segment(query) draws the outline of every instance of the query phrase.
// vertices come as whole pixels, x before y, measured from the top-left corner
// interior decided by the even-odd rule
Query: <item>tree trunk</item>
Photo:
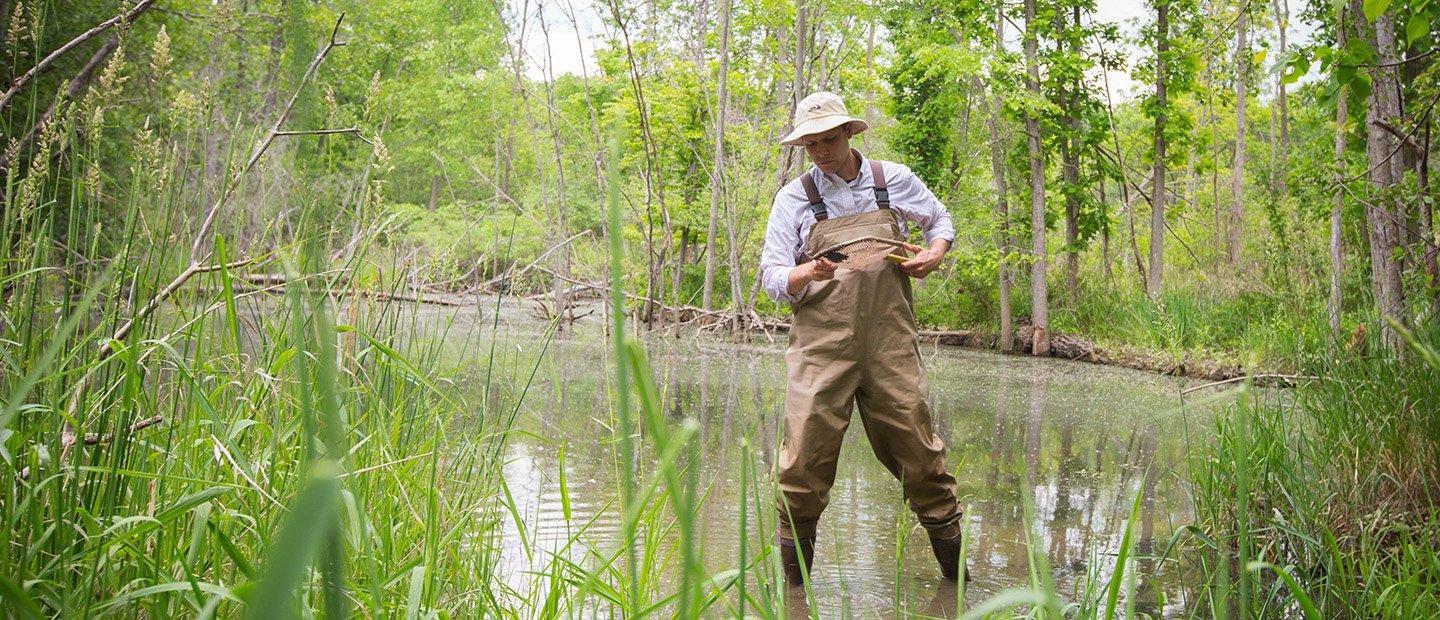
[[[1104,219],[1100,229],[1102,252],[1102,273],[1107,285],[1113,276],[1110,260],[1109,213],[1108,204],[1105,190],[1106,182],[1102,175],[1098,185],[1100,209]]]
[[[995,240],[1000,258],[997,262],[999,296],[1000,328],[1000,347],[1002,352],[1010,352],[1013,347],[1013,321],[1011,305],[1012,278],[1008,259],[1012,246],[1009,228],[1008,195],[1005,171],[1005,143],[1002,139],[999,127],[1003,106],[1003,99],[997,88],[992,94],[992,106],[986,122],[990,140],[990,154],[993,184],[996,195],[995,211],[996,223]],[[1004,53],[1004,21],[1003,9],[997,9],[996,16],[994,45],[996,57]],[[976,92],[984,92],[977,87]]]
[[[1277,180],[1277,190],[1282,197],[1288,193],[1288,159],[1289,137],[1288,98],[1287,88],[1282,75],[1277,77],[1278,88],[1276,101],[1279,117],[1279,138]],[[1282,62],[1288,59],[1288,46],[1287,35],[1289,14],[1288,0],[1276,0],[1276,16],[1279,38],[1279,51]]]
[[[1403,215],[1396,198],[1388,190],[1402,178],[1403,166],[1394,155],[1400,146],[1397,138],[1382,128],[1383,124],[1394,124],[1401,116],[1397,77],[1393,9],[1381,14],[1373,24],[1363,24],[1365,35],[1378,52],[1378,65],[1370,69],[1372,88],[1367,104],[1366,124],[1369,179],[1373,192],[1366,214],[1371,243],[1372,277],[1383,346],[1398,352],[1404,345],[1398,332],[1389,321],[1405,324],[1406,307],[1401,276],[1401,259],[1397,257],[1401,235]]]
[[[1077,78],[1069,87],[1068,102],[1065,113],[1066,136],[1062,142],[1063,180],[1066,188],[1065,195],[1066,288],[1071,302],[1078,296],[1078,217],[1079,202],[1077,198],[1079,179],[1079,146],[1076,142],[1080,132],[1078,112],[1081,83]],[[1080,26],[1080,4],[1073,4],[1071,28],[1078,30]],[[1071,52],[1077,59],[1080,54],[1078,37],[1070,36]]]
[[[1243,223],[1243,175],[1246,143],[1245,139],[1246,123],[1247,84],[1251,60],[1247,47],[1248,5],[1242,5],[1236,24],[1236,48],[1234,54],[1234,61],[1236,66],[1235,89],[1235,120],[1236,124],[1234,154],[1231,178],[1231,205],[1228,232],[1227,256],[1232,266],[1238,265],[1241,257],[1241,239]]]
[[[1167,120],[1166,77],[1166,56],[1169,48],[1168,33],[1168,0],[1159,0],[1157,4],[1156,61],[1156,111],[1154,135],[1154,164],[1151,190],[1152,204],[1149,256],[1149,266],[1146,283],[1147,295],[1153,300],[1159,300],[1163,290],[1163,246],[1165,227],[1165,202],[1167,195],[1165,182],[1166,162],[1166,144],[1165,129]]]
[[[1024,121],[1027,135],[1030,171],[1032,255],[1033,260],[1031,273],[1032,321],[1035,328],[1031,353],[1037,356],[1048,355],[1050,347],[1046,270],[1045,173],[1039,122],[1034,113],[1027,110]],[[1039,98],[1043,96],[1040,91],[1037,58],[1037,45],[1036,0],[1025,0],[1024,6],[1025,16],[1024,51],[1027,69],[1026,87],[1032,97]]]
[[[707,310],[712,309],[714,276],[718,243],[717,236],[717,221],[720,204],[723,197],[725,125],[728,102],[727,84],[732,0],[721,0],[721,37],[719,55],[717,102],[714,124],[715,129],[711,187],[711,200],[707,227],[705,272],[702,307]],[[737,303],[731,310],[738,312],[739,308]]]
[[[1343,271],[1342,228],[1342,216],[1345,172],[1344,158],[1345,150],[1345,131],[1348,118],[1348,91],[1342,84],[1336,96],[1337,107],[1335,121],[1334,158],[1336,189],[1330,214],[1329,247],[1330,269],[1330,286],[1327,313],[1332,345],[1338,348],[1342,343],[1340,320],[1342,303],[1341,286]],[[1345,49],[1347,42],[1347,27],[1345,23],[1345,10],[1342,5],[1337,12],[1337,49]]]

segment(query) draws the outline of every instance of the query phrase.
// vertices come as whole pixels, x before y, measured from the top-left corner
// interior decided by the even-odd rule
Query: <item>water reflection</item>
[[[945,440],[972,538],[966,599],[972,605],[999,591],[1029,583],[1023,501],[1033,498],[1035,519],[1029,534],[1049,557],[1059,592],[1068,598],[1088,572],[1108,576],[1135,494],[1144,490],[1138,534],[1143,551],[1168,538],[1175,524],[1187,522],[1189,507],[1172,471],[1183,463],[1184,438],[1160,430],[1179,427],[1178,392],[1169,379],[1093,365],[944,349],[926,351],[937,430]],[[606,397],[607,349],[597,332],[590,339],[574,333],[554,344],[550,372],[539,372],[524,409],[507,449],[506,476],[522,525],[504,515],[502,565],[518,587],[555,552],[583,562],[589,553],[610,554],[619,535],[619,484]],[[741,439],[747,439],[760,476],[771,470],[786,381],[781,347],[702,341],[655,340],[647,345],[667,417],[674,424],[691,417],[699,423],[697,466],[703,503],[698,522],[708,572],[734,568],[742,535],[750,557],[771,541],[755,523],[773,505],[766,488],[748,499],[747,532],[739,532]],[[903,503],[899,485],[873,456],[862,431],[848,432],[829,508],[820,521],[814,582],[817,615],[954,615],[956,587],[940,578],[923,531]],[[1137,584],[1141,609],[1160,616],[1184,612],[1187,596],[1176,570],[1149,562]],[[568,522],[560,509],[560,447],[573,515]],[[812,610],[804,597],[791,597],[785,603],[804,618]],[[580,527],[586,528],[580,548],[564,546]],[[649,451],[634,463],[641,475],[647,474]]]

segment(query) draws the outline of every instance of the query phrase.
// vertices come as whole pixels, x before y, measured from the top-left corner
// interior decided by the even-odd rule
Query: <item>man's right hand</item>
[[[797,295],[809,282],[831,280],[834,276],[837,264],[822,257],[799,265],[791,271],[787,288],[790,295]]]

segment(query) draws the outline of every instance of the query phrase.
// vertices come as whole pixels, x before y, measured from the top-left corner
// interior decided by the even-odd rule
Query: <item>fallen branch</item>
[[[1270,382],[1285,386],[1292,386],[1299,381],[1308,381],[1321,380],[1320,376],[1276,374],[1266,374],[1246,375],[1207,383],[1181,390],[1181,396],[1197,391],[1212,387],[1248,380]]]
[[[327,295],[338,297],[360,297],[386,301],[398,301],[456,307],[473,305],[469,302],[460,298],[444,296],[426,295],[417,292],[413,294],[354,289],[326,290]],[[279,294],[283,293],[288,282],[282,274],[262,274],[247,284],[232,285],[232,290],[238,293],[255,293],[262,292]],[[220,292],[219,287],[197,287],[195,291],[205,293]]]
[[[140,430],[163,423],[164,419],[162,415],[157,414],[149,418],[143,419],[135,422],[130,425],[128,432],[132,434]],[[110,443],[114,437],[114,433],[107,433],[103,435],[87,434],[84,439],[84,445],[94,445]]]
[[[222,269],[234,269],[247,266],[258,261],[254,258],[248,258],[225,264],[218,264],[203,266],[194,264],[190,265],[165,287],[154,296],[124,324],[119,328],[103,346],[97,363],[103,361],[116,351],[115,343],[123,341],[136,324],[148,317],[152,313],[177,290],[191,278],[198,274],[218,271]]]
[[[128,23],[152,6],[155,0],[143,0],[128,11],[103,22],[91,28],[55,50],[41,60],[32,68],[14,80],[9,88],[0,97],[0,109],[4,108],[26,85],[42,72],[46,70],[59,58],[80,45],[115,25],[123,22]]]
[[[567,245],[576,239],[582,236],[588,235],[591,231],[587,229],[573,235],[548,249],[538,257],[528,264],[517,273],[512,273],[513,269],[507,271],[506,273],[491,279],[479,285],[478,289],[487,289],[491,286],[503,280],[510,279],[521,276],[529,271],[555,251]],[[541,270],[553,274],[555,273],[543,269]]]

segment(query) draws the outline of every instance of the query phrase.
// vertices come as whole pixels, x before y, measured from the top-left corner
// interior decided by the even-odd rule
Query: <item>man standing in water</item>
[[[927,532],[944,577],[954,580],[959,573],[961,514],[955,494],[956,481],[945,466],[943,441],[934,433],[928,402],[928,383],[919,353],[910,278],[922,278],[938,268],[955,235],[948,212],[919,178],[903,165],[866,159],[849,145],[851,137],[869,128],[865,122],[850,116],[838,95],[819,91],[799,101],[792,131],[780,143],[804,147],[815,165],[778,192],[769,215],[759,274],[763,288],[774,300],[791,302],[794,314],[786,356],[788,380],[783,436],[779,461],[778,534],[786,580],[798,586],[811,566],[818,520],[828,501],[842,440],[856,406],[875,455],[902,483],[905,497]],[[842,268],[824,258],[806,259],[824,247],[870,235],[903,241],[910,222],[922,228],[927,248],[905,244],[916,255],[899,265],[885,261],[854,269]]]

